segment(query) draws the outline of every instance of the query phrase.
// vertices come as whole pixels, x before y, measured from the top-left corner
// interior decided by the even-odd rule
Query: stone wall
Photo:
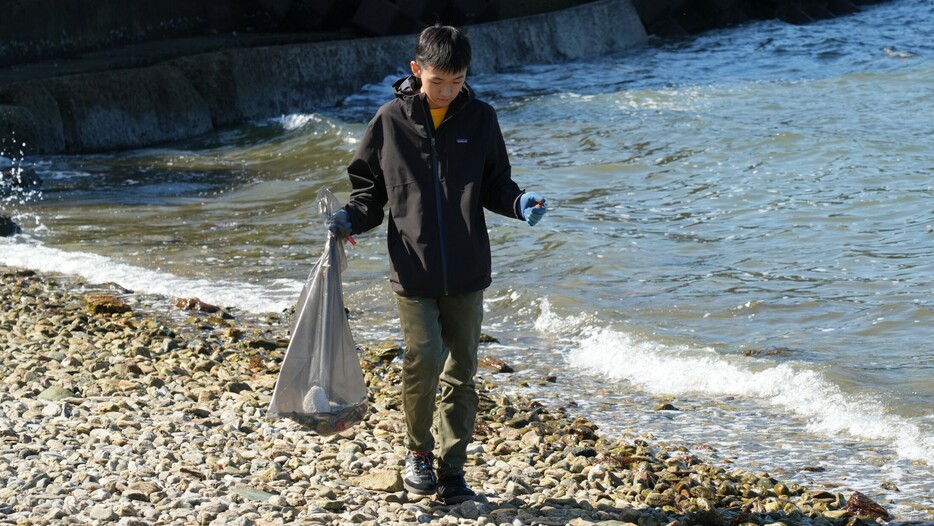
[[[367,83],[376,82],[409,62],[414,51],[414,34],[300,44],[230,49],[172,59],[150,66],[31,80],[0,86],[0,137],[13,137],[30,153],[82,153],[134,148],[193,137],[223,127],[254,119],[332,106]],[[646,40],[646,34],[629,0],[599,0],[561,11],[467,26],[474,48],[473,72],[488,72],[525,64],[564,61],[622,49]]]
[[[81,0],[30,0],[26,1],[0,0],[0,67],[26,62],[67,57],[84,51],[153,39],[199,34],[206,29],[208,14],[204,0]]]
[[[543,13],[575,6],[591,0],[203,0],[0,0],[0,67],[42,60],[65,58],[90,51],[111,49],[123,45],[162,39],[235,33],[248,34],[280,34],[294,32],[323,31],[349,38],[412,33],[438,20],[457,26]]]

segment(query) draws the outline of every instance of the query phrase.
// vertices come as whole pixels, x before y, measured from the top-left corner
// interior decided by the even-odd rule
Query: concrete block
[[[291,6],[293,0],[255,0],[262,7],[273,14],[277,19],[281,20],[288,12]]]
[[[530,64],[550,63],[598,56],[614,52],[646,41],[647,35],[637,13],[628,0],[601,0],[560,11],[542,14],[527,18],[478,24],[465,27],[473,48],[471,71],[475,73],[487,73]],[[575,34],[575,39],[566,37]]]
[[[209,108],[204,100],[178,68],[166,65],[57,78],[46,81],[49,92],[56,100],[61,114],[66,153],[110,151],[140,147],[200,135],[213,129]]]
[[[22,157],[29,153],[28,147],[41,139],[38,124],[32,113],[28,109],[21,106],[0,105],[0,155],[8,157]],[[3,186],[2,173],[0,170],[0,190]]]
[[[241,11],[233,4],[229,2],[205,2],[204,15],[207,25],[213,30],[219,32],[230,32],[235,31],[238,27],[241,16]]]
[[[57,153],[62,151],[65,146],[61,116],[57,102],[41,82],[26,82],[0,87],[0,104],[7,104],[6,128],[0,131],[0,136],[9,137],[8,132],[15,131],[20,143],[25,142],[27,152]]]
[[[216,52],[207,54],[184,57],[172,61],[168,63],[179,69],[195,90],[206,103],[212,123],[214,127],[223,127],[233,125],[241,122],[247,118],[244,114],[238,95],[237,82],[235,75],[232,54],[227,52]]]
[[[814,20],[807,13],[797,6],[791,5],[785,5],[778,8],[775,12],[775,17],[783,21],[791,24],[800,25],[806,24],[811,22]]]
[[[722,12],[726,12],[732,10],[736,5],[740,3],[740,0],[710,0],[709,4],[710,2],[718,11]]]
[[[360,5],[360,0],[293,0],[289,10],[280,26],[283,30],[300,31],[338,31],[350,26],[352,17]]]
[[[495,10],[495,5],[486,0],[451,0],[447,8],[443,14],[444,16],[443,23],[457,26],[461,26],[491,19],[492,14]]]
[[[824,5],[818,4],[806,7],[806,12],[812,19],[817,20],[828,19],[832,18],[836,15]]]
[[[418,32],[420,24],[414,19],[404,12],[394,3],[387,0],[363,0],[352,20],[353,25],[365,34],[373,36],[380,36],[413,33]]]
[[[530,16],[579,6],[586,3],[591,0],[488,0],[488,9],[495,13],[497,20]]]
[[[859,11],[859,7],[858,7],[848,0],[830,0],[828,3],[827,8],[836,15],[839,16],[851,14]]]
[[[405,13],[427,25],[435,22],[437,17],[442,11],[446,3],[444,0],[396,0],[395,4]]]
[[[660,2],[656,0],[632,0],[632,4],[638,13],[641,20],[647,28],[663,18],[669,16],[669,8],[667,2]]]
[[[414,43],[411,34],[394,36],[326,41],[302,44],[247,47],[187,56],[149,67],[99,72],[10,84],[0,87],[0,120],[21,129],[36,129],[35,136],[53,137],[53,143],[38,153],[89,153],[143,147],[195,137],[222,126],[296,112],[314,111],[335,105],[367,83],[379,81],[411,61]],[[530,64],[560,62],[615,52],[646,41],[645,31],[629,0],[595,0],[570,9],[523,18],[466,26],[474,47],[472,72],[490,72]]]
[[[335,104],[367,82],[378,81],[410,61],[414,46],[411,35],[327,42],[290,46],[272,46],[240,50],[232,55],[231,70],[232,84],[225,89],[235,92],[237,111],[246,119],[262,118],[297,112],[306,112]]]

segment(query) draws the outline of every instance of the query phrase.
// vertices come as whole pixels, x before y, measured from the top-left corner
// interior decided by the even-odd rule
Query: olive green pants
[[[474,379],[477,369],[477,357],[483,312],[483,290],[464,294],[435,297],[408,297],[396,295],[405,344],[403,359],[403,407],[406,424],[406,448],[416,452],[433,452],[436,443],[431,431],[434,413],[436,393],[440,384],[438,441],[439,475],[462,473],[466,458],[466,449],[472,438],[478,402]]]

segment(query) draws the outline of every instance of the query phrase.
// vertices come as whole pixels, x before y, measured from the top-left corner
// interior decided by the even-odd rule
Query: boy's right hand
[[[349,237],[352,232],[352,225],[348,214],[345,210],[341,209],[329,217],[327,221],[327,226],[329,231],[340,237]]]

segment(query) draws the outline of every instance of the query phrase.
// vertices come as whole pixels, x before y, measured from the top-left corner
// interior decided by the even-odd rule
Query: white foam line
[[[26,268],[42,272],[54,272],[78,276],[92,283],[103,283],[114,282],[137,292],[156,294],[172,297],[197,297],[206,302],[227,307],[235,307],[251,313],[280,312],[291,305],[294,299],[289,300],[282,297],[297,298],[302,283],[281,283],[283,294],[277,296],[275,292],[256,285],[218,279],[188,278],[157,270],[151,270],[115,261],[108,257],[90,253],[65,251],[31,243],[20,243],[3,239],[0,243],[0,264],[13,267]]]
[[[676,395],[699,393],[710,395],[745,397],[764,400],[806,420],[809,431],[827,436],[846,434],[864,439],[883,441],[893,446],[899,456],[911,460],[920,460],[934,466],[934,436],[926,432],[913,420],[889,413],[880,401],[865,397],[861,399],[847,395],[819,372],[794,363],[771,365],[755,362],[762,370],[754,370],[750,364],[736,364],[712,350],[666,346],[652,341],[637,341],[627,334],[607,328],[593,328],[593,319],[585,315],[564,319],[552,313],[548,302],[543,301],[541,315],[534,326],[541,331],[556,333],[577,342],[567,356],[571,366],[611,379],[628,381],[639,389],[655,394]]]
[[[624,379],[649,392],[670,395],[697,393],[755,398],[765,400],[807,420],[810,431],[830,436],[844,434],[871,440],[879,440],[892,444],[899,456],[912,460],[920,460],[934,466],[934,437],[924,435],[918,425],[911,421],[889,413],[880,402],[870,399],[859,399],[847,395],[817,371],[799,368],[789,362],[754,371],[746,366],[734,364],[711,351],[699,356],[697,350],[664,347],[652,342],[637,342],[625,334],[608,329],[595,329],[581,340],[578,348],[569,355],[571,365],[614,379]]]

